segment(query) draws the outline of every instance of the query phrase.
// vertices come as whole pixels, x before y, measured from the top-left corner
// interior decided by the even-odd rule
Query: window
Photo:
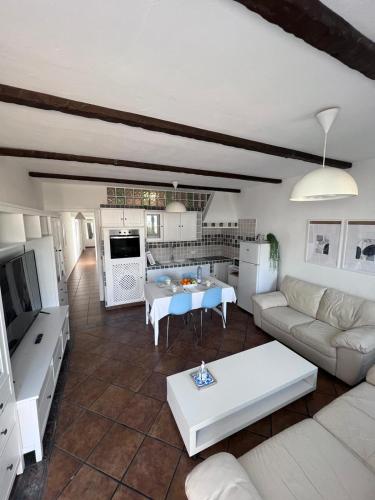
[[[156,213],[154,214],[148,213],[147,216],[147,239],[161,239],[161,215],[160,213]]]

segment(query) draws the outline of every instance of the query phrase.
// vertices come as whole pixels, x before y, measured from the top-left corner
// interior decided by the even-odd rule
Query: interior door
[[[197,239],[197,212],[186,212],[181,214],[181,241],[192,241]]]
[[[179,241],[181,232],[181,213],[165,212],[164,217],[164,241]]]
[[[239,273],[238,296],[238,305],[242,308],[251,313],[253,313],[252,297],[257,291],[257,282],[258,266],[253,264],[240,261]]]
[[[88,219],[84,221],[85,229],[85,248],[91,247],[95,247],[95,224],[93,219]]]

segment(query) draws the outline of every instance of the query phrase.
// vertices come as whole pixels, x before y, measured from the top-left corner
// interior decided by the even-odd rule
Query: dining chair
[[[170,276],[166,275],[161,275],[157,277],[155,281],[157,284],[161,284],[166,282],[167,280],[171,280]]]
[[[193,322],[194,331],[196,331],[195,326],[194,320],[192,312],[192,293],[183,292],[181,293],[177,293],[173,295],[169,307],[167,321],[167,348],[169,341],[169,330],[170,318],[171,316],[184,315],[188,313],[190,314]]]
[[[224,329],[226,326],[226,324],[223,312],[222,301],[222,289],[218,287],[213,287],[206,290],[203,296],[202,301],[200,313],[201,338],[202,342],[203,334],[203,311],[210,309],[212,314],[212,310],[216,308],[220,311]]]

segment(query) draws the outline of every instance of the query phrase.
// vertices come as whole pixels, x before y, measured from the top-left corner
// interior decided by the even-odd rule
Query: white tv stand
[[[24,337],[11,359],[17,409],[20,426],[23,454],[34,451],[36,461],[42,460],[43,454],[42,441],[66,345],[69,335],[69,306],[61,306],[42,309],[49,314],[40,313]],[[40,344],[34,344],[38,334],[43,334]]]

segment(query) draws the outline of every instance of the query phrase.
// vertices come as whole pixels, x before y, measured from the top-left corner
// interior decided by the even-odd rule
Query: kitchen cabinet
[[[197,239],[197,212],[187,212],[181,213],[165,212],[164,217],[164,241],[193,241]]]
[[[169,241],[180,241],[181,227],[180,229],[181,221],[181,214],[179,213],[166,212],[164,215],[164,241],[168,242]]]
[[[102,227],[118,228],[123,227],[144,227],[144,209],[133,209],[111,208],[106,208],[101,210],[101,223]]]
[[[214,277],[221,281],[225,283],[227,283],[228,279],[228,272],[229,262],[219,262],[214,264],[213,269],[213,273]]]

